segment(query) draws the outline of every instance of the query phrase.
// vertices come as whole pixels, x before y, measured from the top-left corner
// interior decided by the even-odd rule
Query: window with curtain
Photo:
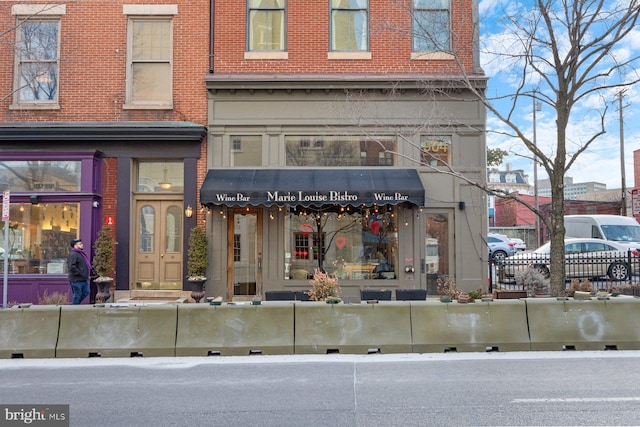
[[[248,51],[285,51],[285,30],[286,0],[248,0]]]
[[[152,18],[137,17],[129,19],[128,44],[127,97],[127,105],[157,105],[158,107],[169,108],[172,104],[172,18]]]
[[[450,43],[450,0],[413,0],[413,52],[446,52],[451,50]]]
[[[59,43],[59,35],[60,19],[27,19],[18,22],[16,34],[16,70],[15,89],[16,103],[57,103],[58,99],[59,58],[60,54]]]
[[[369,4],[368,0],[331,0],[331,51],[369,51],[368,15],[368,10]]]

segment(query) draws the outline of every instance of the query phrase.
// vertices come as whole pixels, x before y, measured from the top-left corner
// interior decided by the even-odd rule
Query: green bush
[[[94,245],[95,250],[95,254],[92,261],[92,265],[99,277],[109,277],[114,271],[113,263],[114,259],[114,251],[116,243],[111,233],[110,227],[103,227],[99,233]]]
[[[206,280],[206,271],[208,267],[208,241],[204,230],[201,227],[197,226],[192,228],[189,240],[188,258],[187,265],[187,273],[189,279]]]

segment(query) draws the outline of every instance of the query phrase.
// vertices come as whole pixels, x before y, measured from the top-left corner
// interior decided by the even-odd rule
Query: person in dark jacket
[[[89,281],[91,266],[88,256],[83,250],[83,244],[81,239],[75,239],[70,242],[72,248],[68,260],[68,277],[73,295],[72,304],[80,304],[90,293]]]

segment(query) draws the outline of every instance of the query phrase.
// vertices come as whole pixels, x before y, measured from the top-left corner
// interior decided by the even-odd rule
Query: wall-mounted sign
[[[110,226],[115,225],[115,218],[112,216],[107,216],[105,219],[105,225],[106,225]]]
[[[8,221],[9,219],[10,205],[10,190],[4,190],[3,193],[2,217],[2,221]]]

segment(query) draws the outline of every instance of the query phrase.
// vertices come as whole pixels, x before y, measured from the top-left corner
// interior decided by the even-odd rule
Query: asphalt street
[[[271,356],[104,359],[18,359],[0,360],[0,403],[70,404],[70,426],[397,426],[554,425],[640,425],[639,351],[573,352],[406,354]]]

